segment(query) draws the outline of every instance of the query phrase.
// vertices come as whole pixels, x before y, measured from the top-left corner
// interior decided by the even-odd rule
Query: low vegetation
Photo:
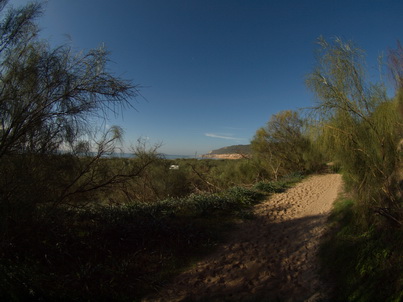
[[[320,253],[324,276],[336,284],[333,296],[335,301],[403,301],[403,263],[401,259],[403,252],[403,233],[398,229],[391,229],[387,231],[377,226],[364,227],[358,222],[362,220],[355,209],[358,204],[351,199],[344,197],[336,203],[329,222],[331,229],[322,245]]]
[[[0,24],[0,197],[0,299],[6,301],[41,300],[133,301],[158,288],[201,254],[212,251],[227,231],[235,227],[238,220],[253,218],[252,206],[269,194],[283,191],[307,174],[332,169],[342,172],[351,201],[342,201],[336,207],[331,219],[332,231],[322,249],[324,268],[336,277],[336,293],[340,299],[353,301],[402,300],[402,278],[403,170],[402,166],[403,52],[401,45],[389,55],[391,73],[396,81],[396,96],[389,99],[384,83],[371,84],[366,79],[362,52],[352,44],[337,40],[330,43],[322,39],[317,68],[308,76],[307,82],[318,97],[318,105],[308,114],[287,110],[273,115],[266,125],[257,131],[251,145],[252,155],[239,160],[205,160],[189,159],[167,160],[158,155],[158,146],[149,146],[141,139],[132,150],[133,158],[113,158],[122,137],[122,130],[116,126],[105,129],[92,126],[105,122],[106,113],[116,113],[130,105],[130,99],[139,95],[138,86],[107,72],[108,53],[102,48],[76,54],[67,46],[53,48],[37,38],[35,19],[42,11],[38,3],[5,12],[6,0],[0,0],[0,8],[4,19]]]
[[[203,254],[213,251],[226,232],[234,228],[239,220],[253,218],[252,207],[269,193],[260,190],[241,187],[234,187],[217,193],[192,194],[182,198],[170,198],[150,203],[135,202],[128,204],[106,206],[95,204],[90,207],[81,208],[61,207],[49,214],[39,210],[27,225],[19,225],[8,234],[7,242],[3,237],[0,288],[0,298],[5,301],[38,300],[51,300],[132,301],[158,289],[172,276]],[[281,192],[302,178],[298,174],[278,183],[270,182],[271,187]],[[264,186],[264,191],[274,191]]]
[[[308,78],[308,84],[318,95],[318,105],[315,110],[319,114],[318,127],[319,133],[318,140],[323,148],[323,152],[341,168],[348,197],[336,204],[330,222],[332,227],[322,250],[322,263],[325,271],[333,277],[336,284],[335,301],[401,301],[403,297],[403,243],[402,154],[401,143],[403,132],[402,116],[403,62],[403,51],[400,45],[389,55],[392,73],[396,82],[397,93],[394,98],[387,98],[385,83],[372,84],[367,81],[364,66],[362,52],[352,44],[337,40],[332,43],[320,40],[322,55],[315,70]]]
[[[309,130],[312,127],[308,119],[303,119],[297,111],[287,110],[276,114],[271,117],[266,126],[257,130],[254,139],[252,140],[251,147],[254,155],[265,169],[266,177],[275,179],[296,171],[302,171],[309,173],[322,171],[325,167],[326,162],[321,152],[319,152],[315,145],[315,141],[310,136]]]

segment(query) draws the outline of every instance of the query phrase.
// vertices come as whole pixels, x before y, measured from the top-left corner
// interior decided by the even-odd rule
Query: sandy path
[[[284,193],[275,194],[266,201],[255,207],[255,213],[257,218],[243,223],[233,233],[232,237],[213,254],[176,278],[173,283],[161,292],[159,297],[146,299],[143,301],[303,301],[320,301],[326,297],[326,286],[319,280],[316,255],[319,239],[323,231],[326,218],[339,191],[342,183],[340,175],[334,174],[311,176]]]

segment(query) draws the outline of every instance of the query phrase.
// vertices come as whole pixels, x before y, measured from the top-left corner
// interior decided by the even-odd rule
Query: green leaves
[[[327,235],[321,247],[320,254],[323,268],[332,276],[332,280],[337,282],[336,291],[333,297],[338,301],[400,301],[403,288],[402,277],[402,265],[401,256],[403,251],[401,242],[403,233],[397,229],[391,229],[386,232],[378,227],[363,227],[356,211],[357,202],[349,199],[342,199],[336,202],[330,217],[330,224],[331,230]]]
[[[401,138],[401,125],[397,111],[397,101],[388,99],[386,94],[385,85],[381,83],[372,84],[366,77],[363,52],[351,42],[343,42],[340,38],[332,42],[321,41],[320,56],[317,61],[317,66],[307,79],[307,85],[314,91],[318,98],[318,105],[316,109],[321,119],[320,131],[322,134],[319,138],[326,150],[330,159],[342,165],[347,183],[363,206],[363,213],[368,213],[378,206],[391,208],[398,217],[401,206],[401,202],[396,194],[396,185],[399,181],[398,171],[400,159],[397,151],[399,142]],[[374,218],[370,216],[366,218]]]
[[[267,123],[265,127],[258,129],[252,142],[252,148],[255,156],[262,160],[272,178],[276,180],[277,178],[293,172],[305,171],[321,164],[321,160],[320,156],[315,156],[315,153],[320,154],[314,150],[308,131],[310,126],[308,120],[302,118],[298,112],[290,110],[286,110],[273,115]],[[317,162],[314,164],[310,163],[313,158]]]

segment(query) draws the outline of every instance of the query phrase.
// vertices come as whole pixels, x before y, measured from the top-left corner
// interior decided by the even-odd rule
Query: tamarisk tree
[[[276,180],[279,176],[294,172],[302,172],[316,170],[322,165],[322,158],[315,156],[315,151],[312,147],[312,143],[308,135],[307,128],[309,126],[307,120],[303,119],[297,111],[287,110],[273,115],[267,123],[265,127],[258,129],[251,144],[254,154],[262,160],[268,171]]]
[[[18,9],[7,9],[7,1],[0,0],[0,12],[4,16],[0,22],[0,168],[2,175],[0,182],[0,201],[7,217],[11,208],[18,208],[28,213],[39,203],[69,202],[79,193],[95,191],[122,181],[127,177],[138,175],[143,167],[130,171],[126,171],[124,176],[119,170],[114,172],[99,168],[103,155],[113,153],[117,144],[122,138],[121,127],[112,127],[100,133],[100,125],[104,123],[108,113],[117,114],[124,108],[131,106],[131,100],[139,95],[138,87],[129,81],[113,75],[107,68],[109,53],[102,47],[83,52],[76,53],[67,45],[53,48],[45,41],[38,38],[38,31],[35,21],[42,11],[41,4],[30,4]],[[95,151],[95,155],[91,160],[84,159],[83,155],[94,155]],[[25,211],[23,205],[29,205]]]
[[[400,159],[398,148],[402,124],[398,112],[398,101],[387,97],[385,85],[381,83],[373,84],[368,81],[365,69],[364,52],[351,42],[344,42],[339,39],[329,43],[323,39],[319,39],[320,51],[318,58],[317,66],[307,79],[308,86],[315,92],[318,102],[316,109],[322,119],[322,140],[332,158],[342,165],[347,184],[360,202],[361,207],[364,218],[373,218],[372,213],[377,212],[396,224],[401,225],[402,203],[400,192],[398,170]]]
[[[70,47],[63,46],[53,49],[45,42],[36,39],[37,30],[34,24],[34,19],[40,12],[40,6],[36,4],[31,4],[19,10],[10,10],[0,25],[0,157],[17,152],[42,153],[52,152],[66,146],[73,147],[79,137],[93,130],[89,122],[91,118],[106,114],[109,110],[115,113],[123,106],[130,106],[129,99],[137,94],[137,89],[130,82],[114,76],[105,69],[108,61],[108,52],[102,47],[91,50],[86,53],[73,53]],[[6,1],[1,1],[3,10]]]

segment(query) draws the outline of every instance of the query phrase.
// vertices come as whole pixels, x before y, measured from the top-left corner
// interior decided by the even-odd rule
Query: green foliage
[[[252,184],[258,178],[260,167],[251,159],[239,159],[237,160],[224,160],[219,162],[216,167],[211,170],[211,177],[213,181],[218,187],[223,188],[227,188],[232,186],[241,184],[246,185]]]
[[[283,177],[280,181],[260,182],[256,183],[254,186],[255,189],[263,192],[272,193],[281,193],[285,191],[289,188],[296,183],[301,181],[304,177],[302,174],[298,173],[293,173]]]
[[[308,78],[307,83],[317,95],[319,104],[316,109],[320,114],[322,118],[320,142],[327,148],[328,156],[341,166],[347,185],[360,203],[363,221],[369,222],[373,217],[372,213],[384,208],[388,214],[383,216],[395,223],[402,219],[402,202],[399,185],[400,179],[399,170],[401,158],[398,147],[401,139],[402,129],[401,118],[398,114],[398,102],[394,100],[387,100],[386,91],[383,84],[372,84],[367,82],[364,67],[363,52],[352,44],[336,39],[335,43],[329,43],[323,40],[318,41],[321,47],[321,55],[318,59],[318,66]]]
[[[275,180],[290,173],[298,171],[318,171],[323,165],[323,159],[321,155],[314,146],[309,136],[309,125],[307,120],[300,117],[298,112],[287,110],[274,115],[270,119],[266,126],[257,130],[254,138],[251,143],[251,147],[254,153],[254,156],[260,159],[270,177]]]
[[[270,193],[281,193],[285,191],[286,189],[286,188],[283,184],[276,182],[260,182],[255,185],[255,187],[256,189],[262,191]]]
[[[178,165],[180,169],[171,171],[153,179],[156,181],[160,181],[164,179],[167,181],[171,178],[179,177],[180,181],[177,185],[179,194],[170,196],[177,197],[184,196],[189,193],[210,192],[218,192],[237,185],[248,185],[252,184],[258,179],[262,169],[258,163],[251,159],[225,160],[219,160],[205,159],[201,160],[195,159],[179,159],[167,161],[167,168],[171,165]],[[183,191],[181,192],[180,187]]]
[[[0,299],[5,300],[97,300],[132,301],[155,289],[200,254],[212,250],[235,219],[251,217],[250,212],[252,205],[258,202],[263,195],[256,191],[239,187],[235,187],[221,193],[193,195],[178,199],[171,198],[151,203],[136,203],[114,206],[104,206],[96,205],[84,208],[59,208],[50,215],[43,209],[36,216],[33,223],[21,227],[24,231],[24,236],[9,236],[1,251],[2,259],[0,263]]]
[[[10,301],[33,300],[109,300],[130,301],[160,287],[162,283],[201,253],[212,249],[228,226],[238,218],[252,218],[252,206],[268,193],[284,191],[304,176],[292,172],[319,171],[324,163],[320,145],[324,146],[328,157],[341,167],[347,184],[360,202],[352,208],[351,202],[336,209],[333,218],[340,227],[323,250],[324,258],[331,259],[341,267],[339,282],[346,281],[346,300],[363,301],[384,297],[397,300],[402,299],[401,230],[383,231],[379,224],[362,227],[358,214],[376,212],[398,226],[402,217],[402,174],[401,151],[403,94],[400,86],[395,100],[388,100],[383,85],[366,84],[361,52],[350,44],[320,42],[323,50],[318,67],[307,80],[321,101],[317,109],[323,114],[318,126],[302,118],[295,111],[283,111],[273,116],[264,128],[258,130],[252,143],[254,158],[237,160],[165,160],[157,152],[158,146],[150,147],[141,139],[133,150],[133,159],[111,158],[122,138],[122,129],[115,126],[101,133],[90,125],[108,112],[115,113],[128,104],[130,97],[138,95],[137,88],[127,81],[114,76],[107,71],[108,54],[102,47],[75,55],[67,45],[53,49],[47,43],[36,39],[37,31],[34,20],[41,11],[40,5],[32,4],[5,14],[0,26],[0,169],[4,177],[0,177],[0,300]],[[401,62],[398,51],[395,55],[395,76],[401,85]],[[0,0],[0,12],[8,1]],[[174,163],[180,169],[169,169]]]
[[[331,230],[325,239],[320,252],[321,259],[324,271],[332,281],[336,281],[337,286],[334,295],[334,301],[400,301],[403,296],[403,265],[401,258],[403,251],[403,231],[396,229],[385,232],[377,227],[363,228],[360,224],[355,209],[356,203],[348,199],[342,199],[336,203],[330,219]]]
[[[118,202],[110,203],[91,202],[87,207],[52,207],[52,203],[42,205],[29,214],[35,213],[26,224],[20,224],[9,229],[7,236],[3,237],[0,266],[0,298],[7,301],[34,300],[99,300],[130,301],[137,299],[162,286],[164,282],[200,255],[212,250],[236,220],[253,218],[252,207],[265,196],[264,192],[239,186],[235,186],[215,193],[190,194],[179,198],[166,198],[149,202],[133,201],[129,203]],[[106,171],[125,168],[130,169],[140,166],[144,158],[131,159],[111,158],[100,161]],[[236,161],[204,161],[190,160],[190,164],[199,171],[203,168],[214,168],[221,165],[225,166]],[[147,173],[154,173],[155,167],[159,171],[179,172],[180,170],[167,170],[172,161],[161,160],[158,165],[153,161],[141,171],[151,169]],[[94,198],[116,198],[119,186],[115,186],[101,191]],[[62,167],[76,157],[66,155],[54,158]],[[291,175],[279,185],[285,186],[300,179],[300,175]],[[85,166],[91,158],[83,157],[73,164]],[[143,177],[141,173],[130,181],[134,182]],[[186,167],[184,160],[180,160],[180,169]],[[194,170],[188,166],[191,177]],[[131,182],[123,182],[124,187]],[[75,195],[80,199],[85,195]]]
[[[41,42],[28,40],[22,40],[8,52],[6,56],[2,57],[0,106],[1,110],[0,121],[2,128],[0,135],[0,158],[6,154],[22,152],[39,153],[49,153],[54,152],[62,148],[74,151],[79,141],[93,135],[95,130],[89,123],[103,112],[116,111],[121,106],[129,105],[128,99],[134,95],[134,87],[127,82],[113,76],[106,71],[107,53],[103,48],[92,50],[85,54],[81,55],[74,54],[69,47],[60,47],[56,49],[50,49],[48,45]]]
[[[37,4],[30,4],[22,8],[7,10],[0,25],[0,168],[7,176],[0,179],[0,200],[1,238],[6,238],[10,228],[21,223],[30,223],[35,215],[38,207],[47,206],[50,211],[61,205],[84,204],[98,198],[99,194],[124,181],[125,177],[116,170],[108,170],[101,157],[113,153],[123,134],[119,127],[113,127],[102,133],[90,125],[108,112],[116,113],[120,107],[129,106],[129,98],[137,95],[137,89],[127,81],[114,76],[107,71],[108,53],[102,48],[74,54],[70,47],[64,46],[52,49],[45,41],[37,39],[37,28],[34,20],[41,12],[41,6]],[[0,11],[4,11],[8,1],[0,1]],[[88,157],[89,151],[94,151],[95,155]],[[68,152],[60,154],[61,150]]]
[[[401,258],[403,251],[401,226],[402,222],[402,172],[400,147],[403,130],[399,111],[401,100],[398,84],[397,97],[388,100],[384,83],[373,84],[367,81],[363,52],[350,42],[346,43],[337,38],[332,44],[320,38],[319,43],[321,47],[316,68],[308,77],[307,83],[318,96],[318,106],[314,109],[319,115],[317,130],[317,145],[321,145],[327,156],[333,163],[333,167],[341,169],[346,189],[355,201],[347,200],[339,201],[335,206],[330,221],[332,228],[322,247],[321,254],[323,265],[330,277],[337,284],[334,301],[400,301],[403,297],[403,270]],[[402,65],[396,64],[393,73],[398,80]],[[395,63],[401,62],[397,55]]]

